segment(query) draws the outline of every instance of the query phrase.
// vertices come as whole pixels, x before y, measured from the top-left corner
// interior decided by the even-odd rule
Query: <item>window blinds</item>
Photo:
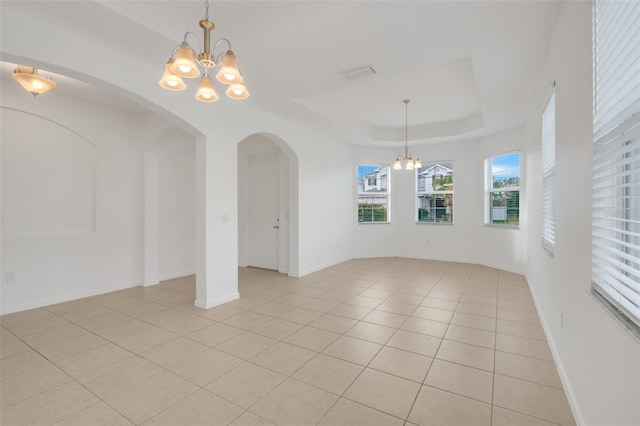
[[[592,280],[594,288],[612,303],[633,322],[640,325],[640,1],[607,1],[595,0],[593,15],[594,87],[593,211],[592,232]]]
[[[542,174],[542,247],[552,255],[554,254],[555,238],[555,90],[548,101],[542,115],[542,142],[541,152]]]

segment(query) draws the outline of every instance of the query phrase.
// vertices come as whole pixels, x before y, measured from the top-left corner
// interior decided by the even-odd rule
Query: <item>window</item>
[[[389,167],[377,165],[358,165],[358,223],[389,223]]]
[[[422,223],[453,223],[453,163],[446,163],[437,163],[423,164],[422,168],[416,170],[417,184],[417,222]]]
[[[592,287],[613,305],[628,325],[640,326],[640,48],[640,2],[616,2],[595,0],[593,11],[593,74],[594,78],[593,93],[594,106],[593,127],[593,192],[592,245]]]
[[[555,238],[555,203],[556,199],[555,188],[555,90],[548,101],[542,115],[542,141],[541,152],[542,174],[542,247],[552,255],[554,254]]]
[[[519,152],[502,155],[494,156],[485,160],[485,224],[500,225],[516,227],[519,226],[520,166],[520,156]]]

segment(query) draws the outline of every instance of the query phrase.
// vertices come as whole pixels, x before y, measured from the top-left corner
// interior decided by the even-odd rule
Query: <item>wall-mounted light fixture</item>
[[[46,77],[38,74],[36,69],[32,67],[20,65],[17,66],[13,73],[13,78],[35,97],[48,91],[56,87],[56,84],[51,77]]]

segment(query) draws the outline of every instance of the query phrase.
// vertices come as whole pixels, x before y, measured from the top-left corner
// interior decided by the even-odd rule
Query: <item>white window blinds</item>
[[[552,255],[554,254],[555,238],[555,130],[555,90],[551,95],[543,112],[542,117],[542,142],[541,146],[542,182],[542,247]]]
[[[592,232],[592,280],[594,288],[611,302],[630,320],[640,326],[640,1],[605,1],[595,0],[593,13],[594,91],[593,209]]]

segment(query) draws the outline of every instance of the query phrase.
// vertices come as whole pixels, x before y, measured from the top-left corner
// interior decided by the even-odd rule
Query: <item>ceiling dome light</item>
[[[38,74],[36,69],[32,67],[20,65],[16,65],[18,67],[14,70],[13,77],[17,82],[21,84],[23,88],[30,92],[34,97],[44,93],[56,87],[56,83],[50,78],[44,77]]]
[[[164,74],[159,82],[160,86],[168,90],[177,91],[181,91],[186,89],[186,85],[182,79],[182,78],[172,73],[170,69],[171,65],[175,62],[174,58],[170,58],[165,66]]]

